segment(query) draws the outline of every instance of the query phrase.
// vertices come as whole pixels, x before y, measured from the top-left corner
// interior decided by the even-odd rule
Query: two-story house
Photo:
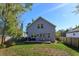
[[[55,27],[57,27],[53,24],[49,22],[45,19],[41,17],[38,18],[32,23],[27,27],[27,36],[33,38],[37,39],[34,41],[49,41],[54,42],[55,40]]]

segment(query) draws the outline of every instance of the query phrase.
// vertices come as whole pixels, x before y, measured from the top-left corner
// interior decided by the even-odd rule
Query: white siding
[[[70,33],[66,33],[66,37],[72,37],[79,38],[79,32],[74,32]]]

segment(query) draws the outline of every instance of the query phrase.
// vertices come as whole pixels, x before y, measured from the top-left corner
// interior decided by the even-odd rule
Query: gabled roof
[[[34,22],[30,24],[31,25],[27,27],[27,29],[33,25],[31,24],[33,24],[40,19],[41,19],[53,26],[56,27],[56,26],[48,21],[42,17],[38,17]]]
[[[69,29],[68,33],[77,32],[79,32],[79,28],[74,29],[70,30]]]

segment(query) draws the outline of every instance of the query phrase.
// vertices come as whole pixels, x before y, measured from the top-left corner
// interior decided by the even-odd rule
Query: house
[[[40,17],[38,18],[34,21],[32,21],[34,22],[30,24],[27,28],[27,37],[35,38],[35,41],[47,41],[54,42],[55,40],[55,27],[57,27],[53,24],[44,19],[45,18]]]
[[[27,37],[27,36],[26,32],[23,32],[22,37]]]
[[[70,30],[66,33],[66,37],[70,37],[79,38],[79,28],[77,28],[75,29]]]

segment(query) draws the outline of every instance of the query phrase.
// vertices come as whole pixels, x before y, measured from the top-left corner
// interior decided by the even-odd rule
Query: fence
[[[66,37],[62,37],[60,38],[62,42],[66,44],[74,47],[79,48],[79,38],[72,38]]]

